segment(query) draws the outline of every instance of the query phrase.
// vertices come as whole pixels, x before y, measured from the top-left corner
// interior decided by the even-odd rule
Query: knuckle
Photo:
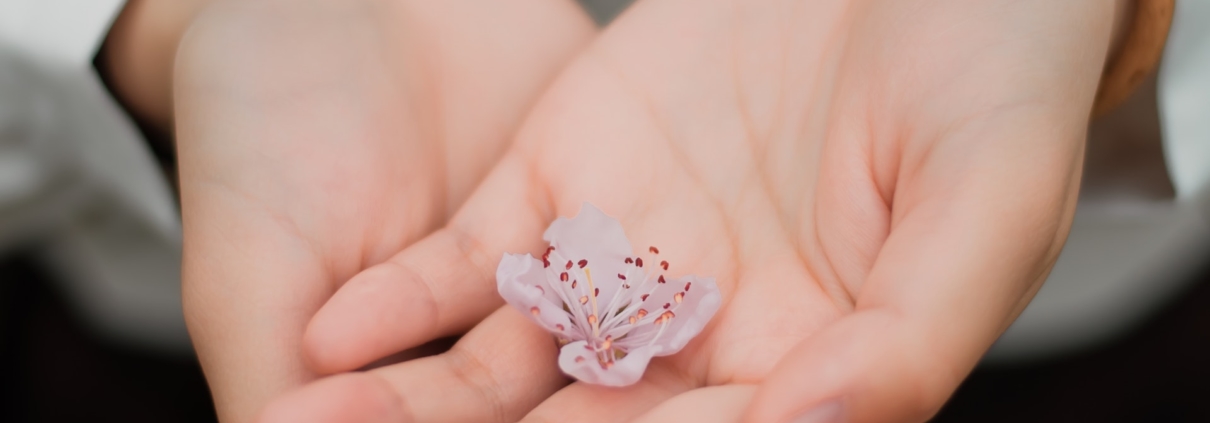
[[[452,372],[458,380],[471,389],[482,401],[489,413],[489,422],[505,422],[518,420],[519,416],[512,416],[505,405],[504,398],[500,385],[492,373],[490,368],[472,352],[456,344],[445,356]]]

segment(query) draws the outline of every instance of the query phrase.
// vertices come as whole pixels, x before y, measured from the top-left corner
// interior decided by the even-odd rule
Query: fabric
[[[130,117],[110,95],[91,63],[124,2],[120,0],[0,0],[0,250],[33,242],[34,255],[47,266],[70,303],[100,336],[131,346],[185,356],[191,351],[180,302],[180,222],[169,184]]]
[[[1160,70],[1158,96],[1165,156],[1171,180],[1175,188],[1178,200],[1190,199],[1202,192],[1210,178],[1210,24],[1210,1],[1194,0],[1177,1],[1174,19]]]
[[[0,0],[0,41],[38,59],[79,66],[89,66],[112,22],[124,5],[125,0]]]

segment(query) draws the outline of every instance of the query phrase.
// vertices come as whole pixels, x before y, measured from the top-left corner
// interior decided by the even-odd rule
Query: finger
[[[657,358],[651,365],[640,381],[633,385],[623,388],[610,388],[577,382],[567,386],[544,401],[523,419],[521,423],[550,423],[572,421],[580,423],[601,423],[628,422],[664,401],[693,388],[693,383],[689,378],[679,374],[667,366],[661,366]]]
[[[275,400],[262,414],[261,423],[292,422],[404,422],[467,423],[516,422],[541,401],[568,383],[556,364],[558,350],[551,336],[510,307],[502,307],[470,332],[448,352],[348,376],[342,375],[321,380]]]
[[[689,422],[702,423],[739,423],[745,410],[757,388],[751,385],[725,385],[696,389],[682,394],[662,403],[632,422],[641,423]]]
[[[505,158],[449,224],[385,262],[361,272],[340,288],[316,314],[306,330],[304,348],[312,368],[322,373],[330,373],[358,368],[379,358],[469,328],[503,303],[495,289],[495,268],[504,252],[534,251],[540,248],[540,235],[552,215],[542,190],[536,189],[526,167],[519,159]]]
[[[918,172],[918,180],[902,185],[892,206],[893,228],[856,296],[856,311],[802,342],[781,361],[760,388],[745,422],[814,422],[843,421],[858,422],[924,421],[936,412],[1037,289],[1054,262],[1069,229],[1074,210],[1082,150],[1077,119],[1057,125],[1007,119],[976,134],[979,140],[956,140],[948,145],[976,149],[958,154],[939,146],[936,155],[952,155],[960,162],[938,159]],[[1014,128],[1045,128],[1034,133],[998,126],[1011,124]]]
[[[316,381],[297,390],[289,392],[277,398],[258,414],[254,421],[267,423],[278,422],[346,422],[352,423],[373,422],[399,422],[408,421],[398,417],[406,414],[405,403],[387,387],[382,379],[365,373],[352,373],[334,376]]]

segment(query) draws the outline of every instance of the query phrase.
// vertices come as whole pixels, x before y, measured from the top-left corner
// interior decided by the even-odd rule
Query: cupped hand
[[[593,25],[573,1],[527,0],[505,4],[487,1],[308,1],[260,0],[222,2],[206,10],[184,39],[177,64],[176,95],[184,240],[184,304],[189,328],[223,422],[248,422],[271,396],[305,382],[327,370],[304,361],[302,342],[306,323],[336,289],[354,275],[382,261],[444,224],[504,151],[524,114],[560,68],[592,37]],[[463,318],[455,324],[469,326],[475,322]]]
[[[723,422],[922,421],[933,415],[1043,282],[1065,238],[1075,205],[1085,129],[1116,11],[1109,1],[862,2],[645,0],[629,11],[568,68],[531,113],[516,143],[446,227],[350,281],[320,310],[308,328],[308,354],[325,368],[348,370],[454,330],[472,317],[485,319],[445,354],[319,381],[272,403],[265,421],[574,422],[672,421]],[[542,254],[541,231],[557,216],[573,216],[587,200],[621,221],[635,247],[658,246],[675,273],[715,276],[724,302],[711,324],[679,354],[654,360],[639,383],[619,390],[569,382],[558,373],[554,340],[515,310],[484,299],[495,291],[494,270],[503,252]]]

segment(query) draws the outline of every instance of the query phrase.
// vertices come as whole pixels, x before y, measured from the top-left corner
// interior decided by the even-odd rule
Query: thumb
[[[535,251],[541,248],[540,235],[553,214],[544,191],[536,187],[528,167],[515,153],[503,159],[447,225],[381,264],[367,268],[344,284],[313,317],[304,336],[304,351],[311,366],[318,372],[331,373],[356,369],[376,360],[435,339],[460,333],[481,320],[503,303],[495,289],[495,267],[504,252]]]

